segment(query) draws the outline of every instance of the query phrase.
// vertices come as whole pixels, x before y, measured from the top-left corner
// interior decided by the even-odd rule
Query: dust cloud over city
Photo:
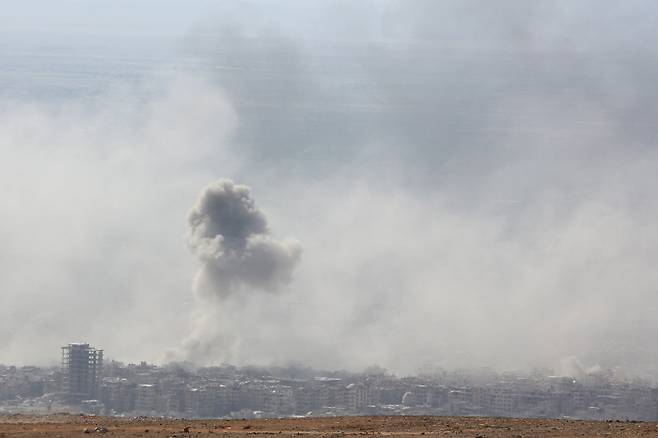
[[[56,8],[42,0],[31,0],[1,20],[0,62],[9,67],[0,73],[0,291],[0,363],[49,364],[57,360],[59,346],[78,339],[102,346],[108,357],[129,361],[189,361],[199,364],[306,365],[319,368],[360,370],[375,364],[404,375],[425,368],[491,367],[502,370],[547,367],[568,376],[597,367],[619,367],[630,373],[658,377],[656,365],[658,220],[657,88],[656,7],[651,1],[350,1],[217,2],[191,1],[183,10],[172,2],[143,1],[136,10],[118,1],[112,14],[78,10],[83,27],[67,28],[69,0]],[[28,6],[42,6],[47,26],[27,12]],[[120,41],[106,44],[119,22],[126,26]],[[25,40],[19,36],[38,25],[42,31]]]

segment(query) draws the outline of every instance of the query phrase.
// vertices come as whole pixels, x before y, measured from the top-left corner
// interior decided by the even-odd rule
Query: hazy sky
[[[61,345],[82,339],[106,350],[107,356],[123,360],[191,360],[201,363],[302,363],[320,367],[359,369],[375,363],[405,374],[426,366],[492,366],[506,369],[574,363],[623,367],[632,372],[658,375],[654,340],[658,325],[657,145],[658,9],[649,1],[341,1],[29,1],[5,3],[0,20],[0,261],[0,363],[54,363]],[[239,247],[263,252],[256,264],[249,251],[226,258],[218,230],[232,230],[219,221],[199,252],[197,226],[188,221],[191,210],[207,214],[206,226],[223,213],[200,209],[212,184],[224,177],[251,188],[247,198],[266,223]],[[203,294],[193,279],[213,268],[221,291],[222,275],[244,282],[232,293]],[[276,282],[251,280],[267,265]],[[293,259],[273,257],[294,240]]]

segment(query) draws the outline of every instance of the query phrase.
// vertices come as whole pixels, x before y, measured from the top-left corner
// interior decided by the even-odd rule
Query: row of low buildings
[[[570,377],[499,375],[494,374],[476,379],[456,373],[440,376],[399,378],[383,373],[337,374],[293,376],[281,371],[273,373],[263,370],[248,371],[229,366],[188,370],[177,367],[159,367],[144,363],[137,365],[116,364],[106,369],[106,377],[99,383],[98,398],[104,412],[114,414],[165,415],[191,417],[232,417],[310,415],[389,415],[394,414],[511,416],[520,417],[566,417],[596,419],[612,418],[658,420],[658,389],[645,382],[617,381],[603,374],[590,376],[580,381]]]
[[[216,379],[199,379],[169,378],[147,379],[153,383],[142,383],[126,377],[106,377],[99,388],[99,398],[107,412],[115,414],[132,413],[143,415],[165,414],[174,416],[199,417],[251,416],[255,415],[272,416],[307,415],[319,411],[326,412],[333,409],[345,414],[364,412],[372,398],[369,395],[370,388],[360,381],[344,384],[343,379],[314,378],[304,381],[285,379],[275,379],[268,375],[260,378]]]
[[[60,368],[16,367],[0,366],[0,411],[43,404],[50,408],[53,402],[67,404],[70,408],[98,414],[121,415],[160,415],[180,417],[272,417],[298,415],[390,415],[403,414],[426,415],[458,415],[658,420],[658,388],[648,382],[619,380],[609,374],[601,373],[585,376],[580,379],[534,375],[446,373],[436,373],[430,376],[397,378],[380,370],[360,374],[348,373],[317,373],[308,369],[281,368],[272,370],[226,366],[205,368],[196,368],[179,365],[156,366],[145,363],[127,365],[117,362],[103,363],[103,351],[85,344],[70,344],[62,349],[62,363]]]
[[[32,398],[41,396],[46,393],[59,391],[60,387],[61,376],[59,370],[47,369],[30,366],[25,367],[7,366],[0,365],[0,402],[18,398]]]

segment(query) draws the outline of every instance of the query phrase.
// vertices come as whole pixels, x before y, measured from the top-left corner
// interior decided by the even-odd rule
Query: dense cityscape
[[[267,368],[230,366],[200,367],[177,363],[160,366],[146,363],[132,364],[103,360],[103,351],[85,344],[70,344],[62,348],[62,361],[59,367],[20,367],[0,365],[0,413],[41,413],[64,412],[126,416],[163,416],[179,418],[264,418],[294,416],[397,415],[499,416],[512,417],[647,420],[658,420],[658,388],[646,380],[621,378],[613,372],[600,370],[576,377],[552,376],[547,370],[528,373],[498,373],[485,369],[474,371],[436,371],[413,377],[397,377],[376,366],[360,373],[345,372],[325,372],[295,366]]]

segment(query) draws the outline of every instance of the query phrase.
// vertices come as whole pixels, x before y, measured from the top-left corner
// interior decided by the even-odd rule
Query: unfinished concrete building
[[[85,343],[71,343],[62,348],[62,389],[67,400],[72,403],[77,403],[84,400],[96,399],[102,373],[103,355],[103,351],[95,348]]]

